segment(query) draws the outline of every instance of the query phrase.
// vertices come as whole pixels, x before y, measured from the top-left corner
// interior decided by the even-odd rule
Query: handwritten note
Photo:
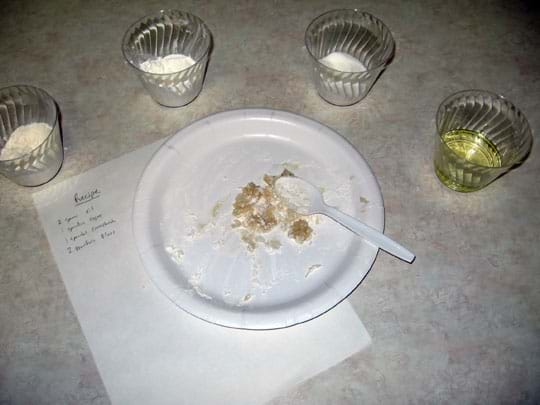
[[[87,191],[80,192],[75,192],[73,196],[73,204],[72,209],[56,220],[56,224],[64,236],[66,252],[72,254],[93,246],[101,241],[117,236],[117,220],[109,214],[105,213],[99,203],[102,192],[99,188],[94,188]]]

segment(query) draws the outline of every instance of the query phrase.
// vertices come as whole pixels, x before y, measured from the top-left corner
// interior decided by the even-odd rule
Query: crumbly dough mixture
[[[260,243],[272,249],[277,249],[281,246],[280,242],[274,239],[267,242],[263,235],[278,227],[294,241],[301,244],[309,240],[312,236],[313,231],[307,220],[291,209],[279,198],[274,189],[275,181],[281,176],[295,176],[292,172],[285,169],[279,176],[263,175],[264,185],[258,185],[250,181],[236,197],[233,207],[233,221],[231,226],[240,230],[242,240],[250,251],[254,251]]]

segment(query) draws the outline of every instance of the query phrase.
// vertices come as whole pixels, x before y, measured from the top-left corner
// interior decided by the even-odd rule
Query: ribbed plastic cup
[[[314,83],[320,96],[329,103],[340,106],[352,105],[363,99],[368,93],[379,76],[390,62],[394,54],[395,42],[389,29],[378,19],[368,13],[355,10],[334,10],[321,15],[312,21],[305,32],[305,44],[312,61]],[[319,61],[333,52],[343,52],[357,59],[366,69],[362,72],[353,72],[335,69],[325,65]]]
[[[0,152],[5,146],[16,129],[22,126],[37,123],[44,123],[53,128],[42,143],[29,152],[10,160],[0,160],[0,173],[17,184],[25,186],[37,186],[45,183],[52,179],[59,171],[63,161],[63,149],[59,123],[57,106],[53,98],[41,88],[25,85],[18,85],[0,89]]]
[[[201,91],[205,74],[212,42],[211,32],[200,18],[187,12],[176,10],[162,10],[156,15],[146,16],[131,25],[125,34],[122,43],[122,48],[125,59],[137,73],[143,85],[154,100],[159,104],[170,107],[178,107],[186,105],[195,99]],[[145,71],[140,65],[147,61],[162,58],[174,54],[179,54],[191,57],[196,62],[187,68],[170,73],[157,74]]]
[[[443,184],[456,191],[469,192],[481,189],[512,168],[524,161],[531,149],[533,139],[530,127],[522,112],[503,96],[482,90],[466,90],[454,94],[445,99],[439,107],[436,119],[438,132],[434,156],[435,172]]]

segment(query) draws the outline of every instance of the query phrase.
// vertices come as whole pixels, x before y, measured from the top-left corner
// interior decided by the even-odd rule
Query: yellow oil
[[[464,129],[456,129],[442,135],[440,143],[435,155],[435,168],[437,176],[447,186],[457,191],[468,192],[477,190],[485,186],[499,174],[502,163],[501,155],[494,144],[481,132]]]
[[[442,140],[445,145],[460,157],[465,159],[471,163],[481,166],[488,167],[501,167],[501,156],[496,147],[485,135],[480,132],[463,129],[448,131],[442,136]]]

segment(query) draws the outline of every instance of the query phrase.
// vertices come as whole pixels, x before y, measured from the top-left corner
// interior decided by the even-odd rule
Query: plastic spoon
[[[277,193],[291,209],[302,215],[324,214],[356,234],[361,236],[377,247],[401,259],[410,263],[414,260],[415,255],[407,249],[378,231],[365,224],[359,220],[344,213],[337,209],[326,204],[320,192],[315,186],[303,179],[294,176],[288,177],[283,176],[276,180],[275,189]]]

